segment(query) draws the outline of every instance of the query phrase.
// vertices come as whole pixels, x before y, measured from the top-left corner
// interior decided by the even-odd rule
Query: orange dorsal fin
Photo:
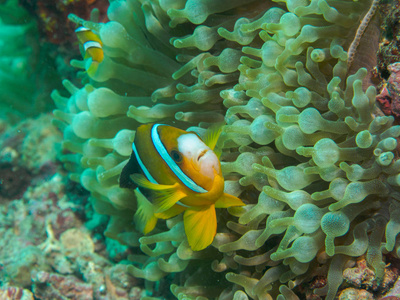
[[[216,233],[217,225],[216,214],[214,205],[211,205],[202,210],[194,210],[189,208],[185,211],[184,216],[184,226],[186,235],[188,239],[189,244],[192,250],[197,251],[201,250],[205,248],[211,244],[213,240]]]
[[[246,205],[242,202],[242,200],[232,195],[225,193],[216,201],[215,206],[217,208],[227,208],[233,206],[242,206]]]
[[[159,213],[163,212],[169,209],[180,200],[187,196],[180,188],[178,183],[171,185],[165,185],[152,183],[146,179],[143,175],[139,174],[131,174],[131,178],[135,184],[146,189],[151,190],[151,199],[153,204],[156,208],[156,212]]]
[[[223,125],[224,127],[225,122],[220,122],[214,124],[207,129],[204,136],[203,135],[202,139],[207,146],[212,150],[215,150],[215,148],[219,138],[222,131]]]

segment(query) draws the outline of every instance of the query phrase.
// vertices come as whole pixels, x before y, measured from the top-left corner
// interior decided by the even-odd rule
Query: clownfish
[[[102,62],[104,58],[104,53],[102,48],[103,44],[99,36],[88,28],[81,26],[75,30],[80,45],[83,49],[84,55],[84,59],[91,58],[90,65],[86,68],[88,73],[91,77],[95,73],[98,67],[98,64]]]
[[[169,219],[183,212],[184,229],[191,249],[195,251],[202,250],[211,244],[216,234],[217,222],[215,208],[226,208],[232,206],[241,206],[245,204],[237,197],[224,193],[224,179],[222,175],[220,162],[214,150],[221,128],[209,129],[203,141],[196,133],[179,129],[168,125],[158,124],[147,124],[138,127],[132,146],[133,151],[127,164],[123,169],[120,176],[120,187],[127,188],[134,188],[136,193],[138,189],[151,202],[144,203],[138,199],[138,208],[135,214],[135,221],[142,224],[137,224],[145,234],[153,230],[158,219]]]

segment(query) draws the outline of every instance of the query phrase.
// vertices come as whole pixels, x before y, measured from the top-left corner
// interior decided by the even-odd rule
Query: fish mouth
[[[197,161],[201,161],[199,160],[207,153],[208,149],[206,149],[202,150],[202,151],[199,155],[197,159]]]

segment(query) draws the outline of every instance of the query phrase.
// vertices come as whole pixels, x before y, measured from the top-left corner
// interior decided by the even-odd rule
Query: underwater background
[[[0,299],[218,299],[222,300],[271,299],[400,299],[400,162],[399,158],[400,114],[400,14],[398,1],[378,0],[63,0],[57,1],[2,0],[0,7]],[[132,190],[119,188],[118,178],[131,153],[135,132],[139,125],[153,122],[171,125],[203,135],[207,127],[222,121],[226,122],[219,140],[226,193],[239,197],[246,206],[217,209],[217,233],[212,244],[204,250],[192,251],[184,232],[182,215],[158,222],[155,230],[143,236],[134,219],[138,198]],[[84,41],[97,40],[96,53],[85,47],[75,30],[82,25],[92,33]]]

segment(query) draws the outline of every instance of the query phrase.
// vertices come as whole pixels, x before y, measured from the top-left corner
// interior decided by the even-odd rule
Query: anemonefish
[[[103,44],[99,36],[88,28],[81,26],[75,30],[79,42],[81,46],[84,53],[84,59],[91,58],[91,61],[89,65],[86,69],[90,77],[96,72],[99,63],[101,63],[104,58],[104,53],[102,48]]]
[[[148,124],[138,127],[132,146],[132,154],[127,164],[123,169],[120,176],[120,187],[139,189],[147,198],[150,202],[139,201],[135,219],[145,234],[153,230],[158,219],[169,219],[183,212],[184,229],[190,246],[195,251],[202,250],[211,244],[216,233],[217,223],[215,208],[226,208],[232,206],[241,206],[245,204],[237,197],[224,193],[224,182],[219,159],[213,150],[219,135],[221,127],[208,130],[203,140],[195,133],[182,130],[171,126],[159,124]]]

